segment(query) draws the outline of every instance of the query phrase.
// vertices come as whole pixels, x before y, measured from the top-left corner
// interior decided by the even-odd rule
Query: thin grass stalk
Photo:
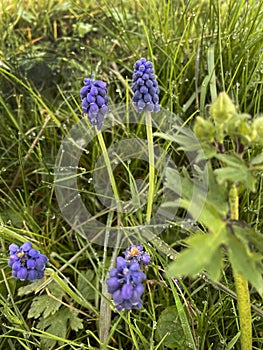
[[[241,350],[252,350],[252,322],[250,302],[250,297],[247,278],[245,278],[233,269],[237,299],[238,306],[239,318],[241,337]],[[230,212],[230,218],[233,220],[239,220],[239,199],[236,184],[232,184],[229,194]]]
[[[151,219],[153,203],[154,195],[154,180],[155,176],[154,157],[154,149],[153,142],[152,123],[151,114],[148,110],[145,113],[146,126],[147,136],[148,146],[149,166],[149,187],[148,194],[147,207],[146,218],[146,222],[149,223]]]

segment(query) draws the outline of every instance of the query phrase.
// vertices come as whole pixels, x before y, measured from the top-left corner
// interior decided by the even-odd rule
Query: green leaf
[[[245,186],[248,189],[253,192],[255,191],[255,186],[256,180],[250,173],[249,169],[245,166],[241,166],[237,167],[227,167],[219,169],[214,170],[218,183],[221,184],[227,181],[230,181],[234,183],[238,183],[242,182]]]
[[[255,230],[246,224],[238,221],[239,222],[235,222],[231,223],[232,228],[237,238],[241,241],[247,246],[252,245],[253,250],[260,252],[263,256],[263,234],[255,231]]]
[[[208,172],[209,180],[207,196],[207,203],[211,203],[211,205],[215,207],[215,209],[222,217],[227,215],[229,209],[228,202],[228,195],[227,186],[224,184],[219,184],[217,181],[211,165],[209,165],[208,168]]]
[[[54,298],[48,295],[44,295],[38,296],[34,298],[29,310],[28,314],[28,318],[39,318],[42,313],[44,318],[45,318],[56,313],[62,304],[58,301],[63,299],[63,297],[65,293],[56,283],[52,282],[48,287],[50,292],[50,294],[54,296]]]
[[[46,318],[42,317],[37,326],[41,329],[50,334],[66,340],[67,331],[68,325],[72,329],[76,331],[83,328],[82,320],[77,317],[77,313],[70,309],[63,307],[57,313]],[[50,338],[43,339],[43,344],[46,349],[53,347],[59,341],[55,338],[50,337]],[[59,342],[59,344],[61,343],[63,342]]]
[[[178,313],[176,306],[168,306],[160,315],[157,324],[156,337],[158,341],[164,339],[162,344],[168,348],[175,349],[188,349],[190,348],[186,340],[181,323],[179,318]]]
[[[226,164],[233,167],[238,167],[243,166],[245,165],[244,160],[239,157],[235,155],[225,154],[216,154],[215,157],[216,158]]]
[[[190,132],[186,129],[185,130],[181,128],[180,128],[178,133],[176,133],[172,135],[165,133],[159,132],[155,132],[153,136],[162,138],[168,141],[174,142],[180,145],[181,146],[177,148],[180,150],[189,151],[193,151],[200,150],[200,144],[194,133]]]
[[[175,305],[177,309],[178,316],[180,320],[181,324],[184,334],[185,338],[187,341],[189,345],[193,350],[197,350],[196,346],[192,332],[187,315],[186,309],[181,301],[181,296],[178,292],[174,282],[172,278],[170,281],[170,285],[173,295],[175,301]]]
[[[203,183],[195,182],[186,176],[181,176],[176,170],[169,168],[166,171],[166,181],[165,186],[173,191],[178,195],[179,199],[168,203],[163,203],[162,207],[166,209],[166,207],[179,206],[185,209],[195,218],[212,232],[217,233],[226,227],[225,218],[229,209],[228,202],[228,198],[225,184],[218,184],[210,167],[208,170],[208,184],[207,188]],[[195,193],[195,197],[193,199],[193,193]],[[199,207],[203,205],[203,208]]]
[[[172,263],[168,266],[167,273],[169,277],[173,277],[178,275],[189,276],[194,276],[199,273],[203,272],[205,270],[209,270],[212,260],[216,255],[216,251],[221,249],[221,245],[226,242],[227,238],[226,235],[228,231],[224,230],[217,235],[213,234],[196,234],[188,239],[187,243],[189,247],[179,254],[178,258]],[[215,276],[210,276],[215,279],[216,279],[219,273],[217,272]]]
[[[94,300],[95,296],[95,292],[94,291],[88,282],[92,282],[94,285],[94,279],[95,275],[94,271],[90,270],[86,270],[88,271],[82,272],[80,273],[78,277],[77,288],[84,298],[88,300]]]
[[[215,157],[219,160],[228,165],[226,167],[214,170],[217,180],[220,184],[224,182],[229,181],[236,183],[241,182],[251,191],[255,191],[255,184],[256,180],[251,174],[249,169],[246,165],[243,159],[239,157],[234,155],[222,154],[217,154]]]
[[[255,157],[250,160],[250,164],[253,165],[259,164],[263,163],[263,152],[259,154]]]
[[[216,249],[210,260],[209,264],[207,264],[206,269],[208,276],[214,281],[218,281],[220,280],[221,272],[224,266],[223,253],[223,249]]]
[[[18,290],[18,295],[21,296],[27,295],[34,292],[37,288],[41,286],[42,283],[43,285],[43,279],[38,279],[31,283],[21,287]]]
[[[207,201],[205,204],[203,209],[198,220],[202,224],[207,227],[210,232],[217,234],[226,227],[226,223],[223,219],[221,215],[218,211],[218,207],[215,205]]]
[[[233,269],[246,278],[257,290],[262,296],[263,293],[263,283],[262,274],[263,272],[262,265],[260,262],[262,258],[262,254],[251,253],[247,247],[237,238],[233,235],[228,235],[228,241],[227,245],[229,254],[229,258],[232,265]]]
[[[83,323],[82,319],[79,318],[77,312],[76,312],[72,310],[68,309],[67,311],[69,323],[70,328],[75,331],[77,332],[79,329],[83,329]]]

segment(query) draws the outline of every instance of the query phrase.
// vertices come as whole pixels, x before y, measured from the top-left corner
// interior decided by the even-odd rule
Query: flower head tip
[[[84,81],[84,85],[80,91],[80,95],[82,103],[82,111],[84,115],[87,114],[89,120],[92,125],[96,125],[98,130],[100,130],[102,126],[105,114],[109,113],[109,99],[107,93],[106,83],[102,81],[98,80],[94,80],[94,75],[91,75],[90,79],[85,77]]]
[[[146,111],[154,112],[158,112],[160,110],[159,99],[159,92],[158,83],[155,76],[152,62],[148,61],[144,58],[142,58],[136,62],[134,66],[133,82],[132,89],[134,93],[133,99],[133,103],[136,109],[140,113]]]

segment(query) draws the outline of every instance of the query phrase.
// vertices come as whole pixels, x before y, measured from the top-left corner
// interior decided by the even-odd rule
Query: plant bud
[[[212,105],[210,109],[210,113],[212,117],[218,124],[222,124],[226,121],[230,119],[235,115],[236,111],[235,105],[233,103],[229,97],[225,92],[221,92],[215,102]]]
[[[260,143],[263,143],[263,116],[260,117],[255,119],[252,125],[253,130],[255,131],[257,136],[256,139],[258,141],[260,141]]]
[[[196,119],[193,130],[196,136],[199,138],[208,142],[212,142],[214,140],[215,132],[215,128],[214,124],[210,121],[198,116]]]

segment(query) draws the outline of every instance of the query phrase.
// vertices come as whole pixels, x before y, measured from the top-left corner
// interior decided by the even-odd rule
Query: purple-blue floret
[[[8,264],[12,269],[12,276],[21,280],[26,280],[33,281],[37,279],[43,279],[44,275],[45,268],[48,261],[48,258],[37,250],[33,248],[31,242],[26,242],[19,247],[15,244],[11,244],[9,247],[10,256],[9,257]]]
[[[126,250],[125,254],[125,258],[118,256],[116,260],[116,267],[112,268],[109,273],[109,277],[106,282],[108,288],[108,292],[112,294],[113,301],[118,311],[120,311],[124,309],[128,311],[132,309],[141,309],[143,305],[141,297],[144,291],[144,287],[142,283],[146,278],[146,274],[140,270],[143,264],[150,264],[150,256],[144,252],[142,246],[131,246]]]
[[[125,259],[131,261],[135,262],[136,261],[145,265],[149,265],[150,263],[150,256],[149,254],[144,252],[144,250],[143,246],[139,245],[137,246],[133,245],[129,247],[128,247],[125,252]]]
[[[132,88],[134,95],[132,100],[137,112],[141,113],[145,111],[154,112],[160,112],[159,97],[159,92],[158,83],[155,76],[152,62],[148,61],[144,58],[142,58],[136,62],[134,66],[133,83]]]
[[[93,74],[90,79],[86,78],[84,80],[84,87],[82,87],[80,91],[80,95],[82,103],[82,111],[84,115],[88,114],[88,119],[92,125],[96,125],[99,131],[102,127],[104,117],[109,111],[109,99],[107,95],[107,90],[106,83],[102,81],[98,80],[94,80]]]

